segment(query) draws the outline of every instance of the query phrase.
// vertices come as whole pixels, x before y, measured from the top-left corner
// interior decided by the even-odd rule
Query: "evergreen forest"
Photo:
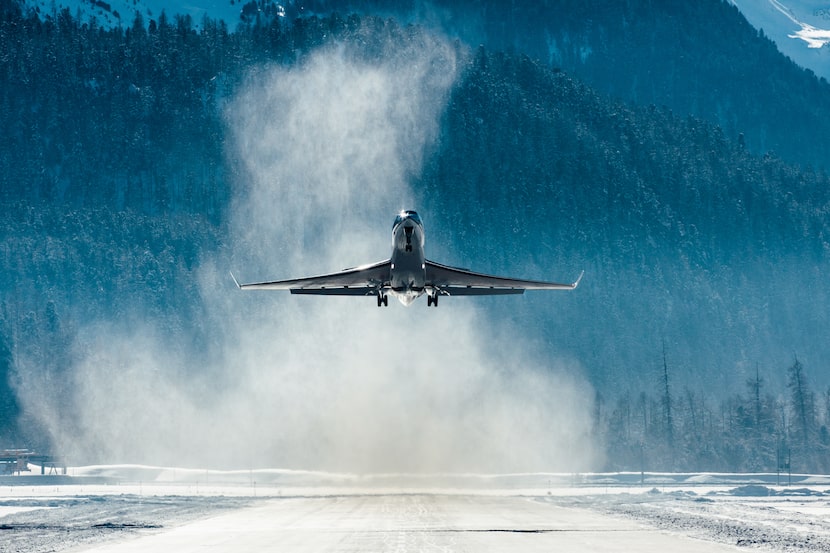
[[[578,291],[551,304],[505,298],[483,303],[486,314],[541,330],[544,351],[577,359],[595,391],[592,426],[609,470],[800,471],[830,472],[830,288],[830,178],[825,171],[830,107],[829,83],[789,63],[726,2],[562,2],[524,2],[503,25],[495,24],[495,2],[461,2],[483,16],[473,28],[448,14],[440,26],[459,37],[452,42],[461,67],[421,171],[411,177],[421,212],[428,215],[430,237],[448,237],[437,247],[450,263],[483,265],[483,271],[548,279],[551,272],[586,276]],[[198,270],[207,252],[230,260],[229,215],[242,169],[227,148],[226,104],[262,67],[302,65],[315,50],[344,44],[369,64],[391,43],[417,45],[436,30],[400,19],[351,12],[352,4],[329,3],[314,16],[282,17],[263,9],[231,29],[223,22],[163,14],[149,22],[140,17],[125,28],[106,28],[81,20],[67,10],[36,14],[14,0],[0,5],[0,447],[50,447],[49,440],[17,399],[18,358],[25,355],[49,364],[49,379],[60,380],[74,359],[73,340],[89,320],[130,317],[135,305],[164,323],[162,331],[209,355],[213,339],[199,294]]]

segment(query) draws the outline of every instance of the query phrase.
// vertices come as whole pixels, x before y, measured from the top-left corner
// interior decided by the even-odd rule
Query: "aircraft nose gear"
[[[409,226],[408,226],[404,228],[406,239],[406,244],[405,251],[410,252],[412,251],[411,238],[412,240],[413,227]]]
[[[439,293],[435,292],[428,295],[427,296],[428,307],[433,306],[437,307],[438,303],[438,294]]]
[[[379,307],[384,306],[388,306],[388,296],[384,294],[379,293],[377,296],[377,306]]]

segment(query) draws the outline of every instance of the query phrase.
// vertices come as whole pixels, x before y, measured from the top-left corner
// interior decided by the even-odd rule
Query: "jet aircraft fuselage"
[[[424,251],[424,244],[425,240],[423,224],[417,213],[413,211],[404,211],[397,216],[393,225],[393,249],[390,261],[390,291],[402,303],[407,306],[414,302],[425,290],[426,274],[426,261]]]

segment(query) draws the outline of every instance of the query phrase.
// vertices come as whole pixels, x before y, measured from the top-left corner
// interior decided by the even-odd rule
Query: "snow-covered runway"
[[[556,506],[521,496],[385,495],[315,497],[267,500],[262,504],[194,522],[168,531],[96,548],[90,551],[120,553],[171,551],[183,553],[209,550],[214,552],[263,551],[550,551],[655,551],[694,552],[733,551],[733,548],[648,528],[634,521],[620,519],[579,508]]]
[[[748,546],[774,551],[830,551],[830,477],[797,477],[791,485],[778,485],[777,475],[645,474],[567,475],[541,474],[503,475],[356,475],[286,471],[194,471],[133,467],[97,467],[76,473],[77,477],[0,477],[0,551],[20,553],[53,551],[130,553],[168,551],[403,551],[639,551],[708,552],[744,550]]]

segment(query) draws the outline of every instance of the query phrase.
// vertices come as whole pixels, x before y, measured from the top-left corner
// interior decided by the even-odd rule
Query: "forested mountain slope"
[[[431,258],[481,270],[538,278],[568,278],[587,271],[578,291],[543,302],[538,295],[484,301],[486,313],[539,333],[546,352],[576,359],[607,403],[659,391],[665,350],[676,395],[686,389],[691,407],[702,396],[717,401],[741,392],[758,365],[783,410],[786,374],[796,352],[819,389],[827,388],[828,291],[824,277],[828,270],[830,181],[824,172],[800,168],[774,155],[758,155],[745,140],[704,120],[659,107],[621,102],[587,84],[570,70],[556,70],[527,56],[455,44],[460,70],[422,172],[412,178],[420,209],[427,220]],[[226,223],[238,186],[239,164],[227,147],[226,105],[247,78],[268,64],[299,65],[319,46],[346,45],[369,63],[383,52],[382,43],[421,40],[425,29],[367,16],[310,17],[287,23],[279,18],[231,31],[208,20],[197,33],[186,18],[161,19],[122,30],[82,25],[67,12],[43,19],[10,6],[0,12],[0,127],[7,130],[0,151],[0,200],[6,215],[0,223],[0,331],[0,372],[16,382],[15,356],[27,351],[50,361],[55,380],[73,359],[72,336],[89,320],[128,317],[134,304],[163,323],[161,331],[209,356],[214,329],[207,327],[197,284],[199,265],[208,254],[230,259],[233,242]],[[31,434],[8,388],[0,386],[3,432],[8,436]],[[814,397],[810,433],[826,424],[827,408]],[[696,460],[727,467],[724,455]],[[661,418],[644,395],[642,412]]]
[[[748,148],[757,155],[772,152],[791,162],[827,168],[828,150],[823,138],[830,133],[830,85],[811,71],[799,67],[779,52],[774,43],[749,24],[734,4],[725,0],[673,1],[634,0],[623,2],[616,0],[516,0],[509,2],[490,0],[436,0],[432,3],[335,0],[313,0],[303,3],[303,10],[320,13],[377,10],[440,27],[472,45],[482,44],[491,50],[524,54],[554,68],[561,68],[605,94],[641,105],[666,106],[682,118],[690,114],[720,126],[727,137],[734,140],[741,134]]]
[[[715,383],[731,380],[729,369],[743,356],[767,358],[773,344],[788,344],[779,353],[811,347],[813,328],[826,328],[826,315],[807,306],[827,298],[821,275],[827,261],[826,174],[798,170],[771,156],[755,156],[717,129],[695,118],[677,118],[667,111],[649,107],[632,109],[608,100],[566,74],[547,70],[524,58],[488,53],[481,49],[449,107],[442,155],[436,156],[425,177],[426,194],[450,232],[457,221],[474,221],[476,231],[459,236],[464,252],[480,252],[501,270],[521,265],[528,250],[533,253],[536,268],[567,263],[574,271],[583,264],[592,280],[591,301],[574,304],[586,323],[572,328],[572,313],[554,315],[546,322],[564,333],[594,334],[594,352],[605,351],[593,366],[616,384],[631,377],[604,364],[612,361],[635,367],[639,362],[626,353],[650,343],[656,353],[661,339],[677,340],[683,358],[696,357],[694,372]],[[508,243],[524,244],[519,255]],[[811,326],[792,323],[809,318]]]

